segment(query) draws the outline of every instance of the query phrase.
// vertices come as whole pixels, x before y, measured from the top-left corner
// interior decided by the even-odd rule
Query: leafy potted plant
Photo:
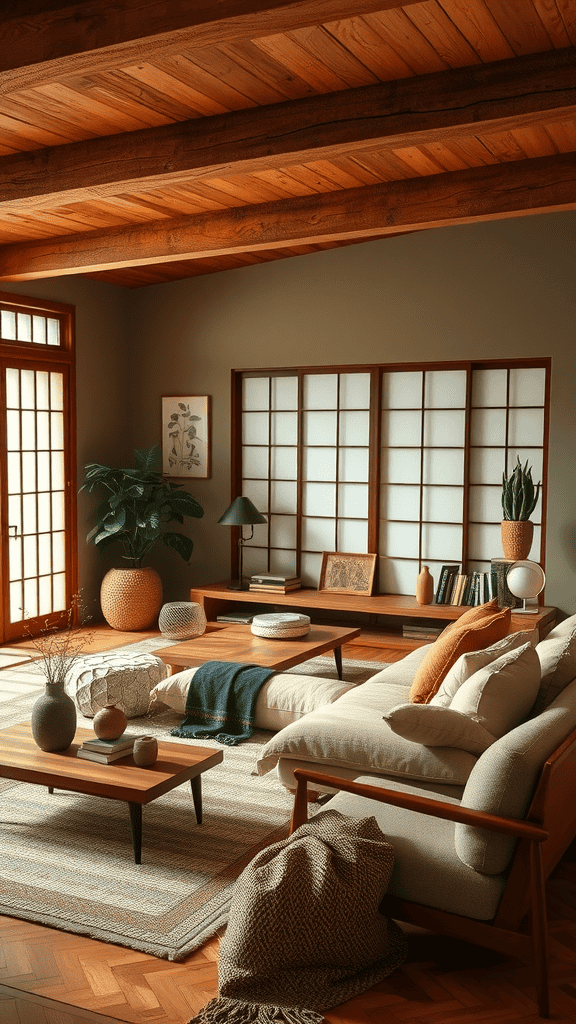
[[[540,483],[534,485],[532,477],[532,468],[528,466],[528,460],[523,467],[517,455],[517,463],[509,478],[503,472],[502,506],[503,510],[503,520],[501,524],[501,537],[505,559],[522,560],[527,558],[531,548],[533,536],[533,523],[529,520],[539,498]]]
[[[193,541],[183,533],[165,529],[170,522],[184,523],[185,517],[201,518],[205,512],[200,505],[181,485],[165,479],[157,469],[160,457],[160,446],[134,452],[134,468],[114,468],[91,462],[85,466],[86,479],[79,491],[104,491],[106,499],[97,511],[98,522],[85,538],[101,547],[121,543],[126,568],[108,570],[101,587],[101,604],[105,619],[113,628],[130,631],[148,628],[156,620],[162,601],[162,584],[158,574],[152,567],[143,567],[142,562],[155,545],[161,541],[188,562],[193,551]]]

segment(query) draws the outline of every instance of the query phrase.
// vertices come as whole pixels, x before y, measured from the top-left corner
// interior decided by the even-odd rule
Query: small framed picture
[[[211,469],[211,454],[210,419],[211,403],[210,396],[162,396],[162,472],[165,477],[176,478],[209,478]]]
[[[372,596],[377,558],[376,554],[364,554],[333,552],[323,552],[320,579],[317,590],[338,593],[347,593],[368,596]]]

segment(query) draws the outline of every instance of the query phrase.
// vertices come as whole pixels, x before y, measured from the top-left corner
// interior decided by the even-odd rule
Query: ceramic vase
[[[504,557],[516,561],[528,559],[532,544],[534,527],[532,522],[528,520],[524,521],[503,520],[501,523],[501,537]]]
[[[140,767],[148,766],[152,764],[156,761],[158,753],[158,746],[157,739],[152,736],[142,736],[135,739],[133,750],[133,758],[136,765]]]
[[[34,741],[41,750],[48,752],[60,752],[68,749],[73,741],[75,735],[77,716],[74,701],[65,693],[63,684],[46,682],[45,692],[36,700],[32,710],[31,721],[31,728]]]
[[[94,732],[99,739],[108,740],[114,740],[119,738],[123,733],[126,727],[127,721],[126,716],[122,709],[113,704],[109,704],[96,713],[93,720]]]
[[[416,597],[417,603],[422,605],[432,603],[433,595],[434,582],[429,570],[428,566],[423,566],[421,571],[417,578],[416,587]]]

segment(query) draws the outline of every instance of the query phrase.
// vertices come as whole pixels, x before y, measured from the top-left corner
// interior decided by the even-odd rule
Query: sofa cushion
[[[394,848],[394,865],[387,894],[464,916],[481,920],[491,920],[497,911],[505,881],[502,875],[492,876],[475,872],[460,861],[455,852],[454,841],[455,826],[453,822],[340,791],[327,805],[351,817],[374,816],[380,828]],[[408,784],[395,780],[382,780],[364,776],[357,781],[402,792],[407,791],[425,798],[436,795],[420,784]],[[440,799],[456,805],[460,801],[443,794]]]
[[[294,673],[275,673],[263,685],[258,694],[255,711],[255,724],[258,729],[278,730],[323,705],[337,699],[354,685],[346,682],[301,675]],[[184,714],[189,684],[198,668],[195,667],[176,673],[154,687],[151,694],[153,700],[160,701],[180,713]]]
[[[488,748],[479,758],[469,777],[462,799],[462,805],[483,812],[520,819],[524,818],[545,761],[555,749],[576,727],[576,681],[574,679],[540,715],[521,724]],[[455,831],[455,849],[462,861],[477,871],[495,875],[507,869],[515,844],[514,839],[471,826],[457,823]]]
[[[474,754],[481,754],[496,739],[485,728],[468,715],[450,708],[428,704],[405,703],[397,706],[383,716],[393,732],[408,740],[428,746],[442,746],[458,748]]]
[[[541,680],[540,689],[534,711],[538,713],[550,704],[566,685],[576,677],[576,615],[568,618],[553,629],[536,647],[541,666]]]
[[[504,654],[529,642],[534,646],[538,643],[539,634],[537,628],[527,632],[517,632],[509,635],[484,649],[470,652],[461,655],[448,671],[437,692],[431,699],[430,704],[440,706],[449,707],[454,696],[459,687],[476,672],[490,664]]]
[[[511,650],[477,672],[458,689],[450,705],[450,710],[458,711],[473,718],[494,737],[501,737],[527,717],[534,703],[540,683],[540,663],[535,650],[529,642],[521,647]]]
[[[369,773],[412,778],[463,786],[477,758],[466,751],[443,747],[426,747],[395,735],[382,721],[382,715],[406,697],[406,688],[373,684],[369,681],[344,694],[340,699],[303,717],[272,737],[262,750],[257,769],[261,775],[268,772],[284,757],[316,764],[319,771],[329,770],[331,766],[353,769],[357,775]]]
[[[409,693],[409,700],[415,703],[428,703],[438,690],[449,669],[463,653],[481,649],[503,638],[509,631],[511,615],[511,609],[507,608],[498,612],[443,634],[433,643],[416,671]]]

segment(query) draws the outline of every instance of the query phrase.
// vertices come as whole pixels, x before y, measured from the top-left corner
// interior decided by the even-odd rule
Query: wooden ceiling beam
[[[190,183],[218,175],[248,174],[265,169],[277,169],[370,148],[382,151],[456,140],[467,135],[544,124],[576,116],[576,48],[561,50],[313,97],[24,153],[0,158],[0,199],[2,212],[9,213],[86,201],[133,191],[139,192]]]
[[[98,272],[106,270],[299,245],[366,238],[413,230],[576,208],[576,154],[570,153],[387,183],[227,210],[215,213],[43,241],[5,246],[0,253],[0,279],[10,281]]]
[[[218,0],[121,0],[83,0],[76,2],[61,0],[11,0],[7,14],[2,16],[2,46],[0,60],[0,94],[32,88],[73,75],[84,75],[165,55],[171,51],[225,44],[394,8],[408,6],[420,0]]]

